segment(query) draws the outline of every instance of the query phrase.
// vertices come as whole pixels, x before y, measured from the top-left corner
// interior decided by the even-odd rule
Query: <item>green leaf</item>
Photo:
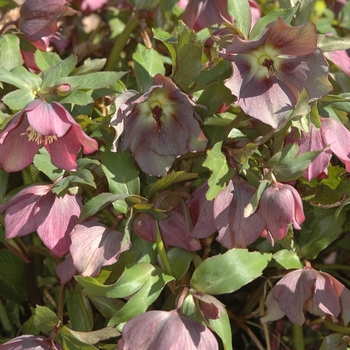
[[[6,249],[0,249],[0,295],[9,300],[19,304],[27,300],[27,291],[25,281],[25,264],[22,259],[21,259]]]
[[[5,34],[0,37],[0,66],[4,69],[9,71],[15,67],[22,66],[23,60],[20,49],[20,43],[19,38],[15,35],[9,34]]]
[[[338,50],[346,50],[350,48],[350,37],[343,37],[329,36],[321,34],[318,34],[317,46],[324,52],[326,52]]]
[[[344,334],[334,333],[325,337],[323,341],[319,350],[347,350],[348,348],[347,344],[348,344],[347,336],[344,336]]]
[[[271,259],[271,254],[255,252],[250,252],[246,249],[231,249],[228,252],[214,256],[203,261],[194,272],[190,284],[192,288],[203,293],[215,295],[220,294],[230,293],[239,289],[261,275],[263,270]]]
[[[63,345],[64,349],[75,350],[96,350],[98,349],[94,346],[89,344],[86,344],[74,336],[70,329],[68,327],[64,326],[60,328],[57,336],[59,343]]]
[[[2,169],[0,169],[0,201],[3,199],[6,193],[8,186],[9,175],[7,172]]]
[[[81,332],[73,330],[72,330],[68,328],[67,329],[75,338],[82,342],[86,344],[91,344],[89,345],[95,344],[101,341],[120,336],[120,332],[118,332],[116,328],[112,327],[105,327],[105,328],[94,331],[88,332]]]
[[[220,317],[217,319],[209,319],[210,328],[221,338],[225,350],[233,350],[232,343],[232,332],[230,324],[230,320],[226,311],[225,309],[225,312],[221,309],[220,310]]]
[[[309,0],[307,1],[300,1],[300,6],[299,4],[298,12],[293,23],[294,26],[298,26],[303,24],[313,19],[313,11],[315,4],[317,0]]]
[[[50,91],[50,87],[52,87],[59,83],[61,80],[69,75],[75,67],[77,63],[77,59],[75,55],[71,55],[53,67],[51,67],[41,72],[42,81],[41,92],[43,93],[47,93]]]
[[[62,60],[58,54],[54,52],[47,52],[39,50],[36,50],[34,57],[35,61],[36,64],[41,71],[43,71],[49,68],[51,68],[59,64]]]
[[[74,91],[68,95],[61,100],[60,101],[61,104],[75,104],[81,106],[85,106],[89,104],[94,102],[93,98],[87,93],[86,92],[78,91]]]
[[[191,91],[193,80],[201,71],[202,67],[202,46],[201,42],[193,31],[188,28],[181,20],[176,29],[175,38],[160,29],[154,30],[154,35],[155,39],[160,40],[166,45],[171,55],[173,65],[172,70],[172,79],[174,82],[182,91],[187,92]]]
[[[91,332],[93,325],[93,314],[90,303],[86,296],[82,292],[78,291],[69,291],[67,299],[67,306],[71,327],[75,330],[85,332]]]
[[[170,16],[172,11],[172,10],[178,1],[179,0],[160,0],[160,6],[166,14],[168,16]]]
[[[129,320],[138,315],[145,312],[148,308],[158,297],[166,284],[174,279],[174,277],[165,274],[162,269],[158,268],[154,268],[150,277],[146,281],[142,288],[133,295],[128,301],[122,309],[118,311],[116,315],[109,321],[108,325],[114,325],[129,321]]]
[[[31,90],[25,89],[20,88],[20,89],[13,91],[12,91],[4,96],[2,100],[10,109],[15,110],[20,110],[24,108],[27,104],[35,99],[35,95]]]
[[[136,195],[140,193],[140,181],[138,177],[139,173],[135,165],[135,163],[129,151],[122,152],[112,152],[107,150],[101,154],[102,168],[107,178],[110,192],[114,194],[125,194]]]
[[[0,81],[13,85],[20,89],[29,90],[33,92],[38,90],[40,86],[41,82],[41,78],[38,76],[29,72],[28,70],[23,67],[15,67],[10,72],[0,66]]]
[[[212,173],[208,181],[209,189],[206,195],[208,200],[213,200],[226,186],[227,181],[233,178],[234,170],[227,165],[226,157],[224,155],[221,151],[222,141],[216,143],[212,149],[207,151],[207,159],[203,162],[203,166],[209,168]]]
[[[288,144],[279,152],[274,155],[267,163],[268,167],[273,168],[273,173],[277,180],[281,182],[286,182],[298,179],[300,177],[303,175],[304,171],[318,156],[323,151],[312,151],[303,153],[297,156],[299,146],[296,144]]]
[[[46,333],[50,332],[53,328],[57,326],[59,322],[59,319],[57,315],[51,310],[48,307],[44,306],[37,305],[35,309],[35,311],[33,323],[34,327],[39,331]]]
[[[341,212],[337,217],[335,213],[336,209],[332,208],[323,209],[323,208],[312,207],[311,211],[305,211],[306,219],[300,231],[296,231],[295,234],[300,250],[299,256],[308,259],[315,259],[320,252],[327,247],[336,239],[340,236],[343,231],[343,226],[347,219],[347,212]]]
[[[53,182],[54,182],[63,175],[65,171],[56,167],[51,163],[51,159],[49,154],[46,149],[43,147],[39,150],[39,153],[34,156],[34,160],[33,162],[35,166],[38,170],[42,172]]]
[[[119,279],[114,283],[109,285],[105,285],[98,282],[95,278],[89,277],[76,276],[75,278],[79,284],[83,286],[86,293],[95,295],[99,295],[104,296],[110,298],[124,298],[133,294],[137,292],[146,282],[154,271],[155,269],[151,264],[142,262],[134,265],[125,269],[123,273]]]
[[[165,74],[165,69],[161,58],[158,52],[152,48],[146,49],[142,44],[138,44],[135,51],[133,55],[134,64],[134,68],[138,84],[141,88],[141,93],[145,93],[153,84],[153,79],[156,74]]]
[[[125,199],[126,195],[121,195],[109,193],[101,193],[96,196],[92,198],[83,206],[79,220],[79,222],[81,222],[87,218],[91,216],[92,216],[105,207],[117,200],[124,199]]]
[[[183,171],[179,171],[177,172],[172,172],[168,174],[151,185],[150,189],[149,189],[147,197],[151,199],[152,198],[159,192],[178,182],[182,182],[197,178],[199,174],[195,173],[187,173]]]
[[[251,26],[251,22],[252,18],[251,14],[250,7],[248,0],[228,0],[228,12],[235,20],[235,25],[247,38],[249,33]]]
[[[94,72],[101,71],[106,63],[107,59],[105,58],[97,59],[99,58],[93,59],[92,60],[89,56],[80,67],[76,67],[73,71],[73,75],[80,75]]]
[[[269,23],[273,22],[279,18],[280,17],[284,20],[286,24],[290,24],[299,7],[299,2],[297,2],[297,3],[293,8],[285,9],[280,9],[272,11],[268,13],[264,16],[259,19],[253,28],[249,36],[249,39],[252,40],[257,39],[262,33],[265,28]]]
[[[273,266],[276,266],[281,269],[299,269],[303,267],[303,266],[296,252],[285,249],[282,249],[273,254],[271,264],[269,265]]]
[[[188,270],[192,260],[195,258],[196,254],[186,251],[180,248],[174,247],[169,250],[167,254],[174,273],[177,280],[181,279],[187,271]]]

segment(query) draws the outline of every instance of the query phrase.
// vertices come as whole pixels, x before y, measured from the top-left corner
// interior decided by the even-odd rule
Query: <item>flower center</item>
[[[33,141],[37,143],[38,145],[43,144],[45,145],[53,143],[56,139],[57,141],[57,136],[55,135],[51,135],[45,136],[41,134],[34,129],[30,126],[29,126],[26,131],[27,132],[20,134],[23,135],[27,135],[28,137],[28,141]]]

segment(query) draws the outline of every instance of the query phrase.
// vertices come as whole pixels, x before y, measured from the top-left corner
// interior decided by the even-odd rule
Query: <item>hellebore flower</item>
[[[288,112],[293,109],[297,101],[299,93],[305,88],[311,101],[319,98],[331,91],[332,87],[327,78],[329,70],[329,66],[321,50],[317,48],[317,38],[315,25],[309,22],[297,27],[292,27],[284,23],[283,19],[279,18],[274,22],[270,23],[265,29],[260,38],[251,41],[242,39],[235,35],[232,43],[223,50],[222,56],[231,62],[233,69],[233,76],[227,80],[225,84],[238,99],[238,103],[245,113],[275,128],[279,125]]]
[[[35,230],[44,244],[56,256],[60,257],[68,252],[71,242],[70,234],[72,230],[77,223],[82,205],[80,198],[76,195],[67,194],[61,197],[58,196],[51,191],[52,185],[33,185],[19,192],[8,201],[0,206],[0,213],[4,212],[5,230],[6,238],[20,237],[29,234]]]
[[[142,171],[153,176],[164,176],[178,156],[191,152],[204,151],[207,144],[207,140],[200,128],[198,120],[200,119],[187,95],[181,92],[169,78],[158,74],[154,79],[155,84],[142,96],[137,96],[132,97],[126,102],[126,106],[121,106],[112,120],[112,126],[116,120],[122,120],[124,131],[123,146],[123,150],[129,148],[136,161],[139,165]],[[117,132],[121,130],[116,127]]]
[[[350,322],[350,291],[341,283],[329,274],[323,272],[319,272],[310,267],[304,267],[304,268],[288,273],[272,288],[266,299],[266,303],[267,309],[260,321],[265,322],[281,319],[285,314],[294,324],[302,325],[305,321],[305,317],[304,312],[308,311],[312,314],[322,317],[329,316],[333,322],[338,322],[338,318],[340,314],[345,326]]]
[[[46,0],[44,5],[41,0],[27,0],[21,5],[20,12],[19,27],[24,36],[28,41],[33,42],[38,41],[44,37],[55,36],[58,30],[57,21],[59,17],[76,13],[74,10],[69,7],[69,2],[65,0]]]
[[[87,222],[75,226],[71,234],[71,238],[72,242],[70,248],[71,257],[74,265],[80,274],[84,276],[97,276],[103,266],[111,265],[118,261],[120,254],[130,248],[130,243],[123,246],[121,245],[124,235],[123,233],[107,227],[99,222],[91,221],[92,222]]]
[[[67,170],[73,170],[77,168],[76,159],[80,149],[83,148],[83,153],[88,154],[94,152],[98,149],[98,145],[96,141],[85,134],[79,125],[62,105],[56,102],[48,103],[35,99],[28,104],[23,110],[14,115],[11,120],[0,134],[0,163],[6,172],[13,172],[21,170],[32,163],[34,156],[43,145],[50,155],[52,163],[59,168]]]
[[[324,174],[327,174],[327,168],[330,162],[333,152],[345,165],[346,171],[350,173],[350,132],[344,125],[335,119],[331,118],[324,118],[320,117],[321,127],[317,128],[312,124],[310,124],[309,133],[302,132],[300,141],[291,135],[286,141],[291,143],[295,143],[299,144],[298,155],[310,151],[320,151],[328,147],[330,148],[320,153],[318,157],[313,161],[305,171],[304,177],[309,181]]]
[[[246,247],[257,239],[265,229],[265,222],[258,211],[248,217],[244,217],[244,208],[246,207],[256,191],[252,186],[245,181],[241,180],[237,175],[231,180],[229,181],[226,188],[218,194],[214,201],[214,216],[216,225],[219,232],[217,239],[222,245],[228,249],[236,247],[239,248]]]
[[[9,341],[1,345],[0,346],[0,350],[63,350],[62,346],[54,343],[52,339],[41,336],[26,335],[18,336]]]
[[[266,228],[269,234],[268,238],[271,242],[273,244],[274,239],[281,240],[286,236],[289,226],[292,222],[295,229],[301,229],[300,225],[304,222],[305,219],[301,197],[293,186],[276,182],[263,191],[259,204],[259,211],[266,224]]]

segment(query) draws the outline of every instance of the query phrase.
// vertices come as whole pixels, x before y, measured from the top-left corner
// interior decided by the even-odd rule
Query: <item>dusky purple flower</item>
[[[0,206],[0,213],[4,212],[5,232],[6,238],[21,237],[36,231],[44,244],[54,255],[60,257],[68,252],[71,242],[70,233],[78,221],[82,205],[79,195],[73,195],[68,193],[60,197],[51,191],[52,185],[33,185],[22,190],[5,203]]]
[[[326,57],[343,71],[349,76],[350,76],[350,49],[346,50],[339,50],[327,52],[325,55]]]
[[[26,0],[22,5],[20,9],[19,27],[24,36],[28,41],[33,42],[39,41],[44,37],[48,37],[56,35],[58,30],[57,22],[59,17],[76,13],[69,5],[69,1],[63,0],[45,0],[44,7],[42,0]]]
[[[236,247],[239,248],[246,247],[257,239],[262,233],[265,227],[265,223],[259,212],[257,211],[249,217],[244,217],[244,208],[246,207],[256,191],[255,188],[237,176],[229,181],[226,188],[218,194],[218,195],[214,200],[214,216],[216,225],[219,232],[217,239],[222,245],[228,249]]]
[[[300,225],[304,222],[305,219],[301,197],[296,189],[290,185],[276,182],[264,190],[259,201],[259,211],[266,224],[266,228],[269,234],[268,238],[273,245],[274,239],[281,240],[286,236],[290,224],[292,223],[295,229],[301,229]]]
[[[51,156],[51,161],[56,167],[67,170],[74,170],[77,168],[76,159],[81,148],[83,148],[83,153],[88,154],[94,152],[98,149],[98,145],[96,141],[85,134],[80,126],[63,106],[57,102],[47,103],[35,98],[25,108],[13,116],[13,117],[0,134],[0,163],[6,172],[13,172],[21,170],[32,163],[34,156],[43,145]]]
[[[130,248],[130,244],[128,244],[121,246],[124,235],[123,233],[112,228],[107,227],[101,223],[95,221],[91,221],[76,225],[71,233],[71,238],[72,242],[70,247],[70,251],[73,263],[79,273],[84,276],[97,276],[103,266],[110,265],[118,261],[120,254]]]
[[[63,350],[62,346],[54,343],[52,339],[41,336],[28,335],[26,334],[12,339],[4,344],[0,345],[0,350]]]
[[[310,151],[319,151],[323,150],[313,162],[308,167],[305,171],[304,176],[307,180],[310,180],[327,174],[327,168],[334,153],[345,165],[347,172],[350,172],[350,132],[342,123],[332,118],[324,118],[320,117],[321,126],[318,128],[311,123],[309,129],[309,133],[301,132],[301,138],[297,139],[294,135],[288,136],[286,142],[289,143],[295,143],[299,144],[298,155]]]
[[[193,228],[190,233],[190,236],[196,238],[204,238],[209,236],[214,233],[217,229],[215,224],[213,210],[214,202],[207,200],[206,195],[209,188],[207,180],[194,191],[191,197],[186,202],[189,208],[190,213],[193,225]]]
[[[341,283],[329,274],[323,272],[319,272],[308,266],[301,269],[293,271],[285,275],[271,290],[266,299],[266,311],[261,319],[262,322],[274,321],[279,319],[286,315],[293,323],[301,325],[305,322],[305,317],[304,313],[307,311],[315,315],[322,317],[327,316],[337,323],[340,316],[345,326],[350,322],[350,291]]]
[[[321,50],[317,48],[317,37],[315,24],[309,22],[300,26],[292,27],[284,23],[283,19],[279,18],[267,26],[258,40],[243,40],[238,35],[234,35],[232,43],[223,50],[222,56],[231,62],[233,69],[233,76],[227,80],[225,84],[238,99],[238,103],[245,113],[275,128],[279,125],[288,112],[293,109],[297,101],[299,93],[305,88],[311,101],[319,98],[331,91],[332,87],[328,80],[329,66]]]
[[[207,140],[200,128],[199,122],[200,118],[188,96],[179,90],[177,86],[167,77],[157,74],[154,79],[154,84],[143,96],[136,95],[127,100],[125,105],[121,106],[112,120],[112,126],[115,120],[121,120],[123,125],[124,134],[123,143],[123,150],[129,149],[143,172],[154,176],[165,176],[167,171],[169,170],[176,158],[189,152],[205,151]]]

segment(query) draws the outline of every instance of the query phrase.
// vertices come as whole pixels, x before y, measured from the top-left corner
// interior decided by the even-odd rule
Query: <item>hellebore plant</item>
[[[58,167],[67,170],[74,170],[77,168],[76,159],[81,148],[83,148],[83,153],[87,154],[95,152],[98,148],[97,142],[93,139],[87,136],[65,108],[60,104],[56,102],[48,103],[36,99],[31,102],[21,111],[14,115],[11,120],[0,134],[0,163],[4,170],[8,172],[15,172],[23,169],[32,163],[34,156],[43,145],[49,153],[53,164]]]
[[[268,25],[261,36],[255,40],[245,40],[236,35],[232,43],[223,50],[222,56],[231,62],[233,70],[233,76],[227,80],[225,84],[238,99],[238,103],[245,113],[275,128],[280,124],[285,117],[295,106],[300,92],[305,88],[311,101],[318,99],[331,91],[332,87],[327,78],[329,70],[329,66],[321,50],[317,48],[317,35],[315,25],[310,22],[297,27],[292,27],[284,23],[283,19],[279,18],[274,22]]]

